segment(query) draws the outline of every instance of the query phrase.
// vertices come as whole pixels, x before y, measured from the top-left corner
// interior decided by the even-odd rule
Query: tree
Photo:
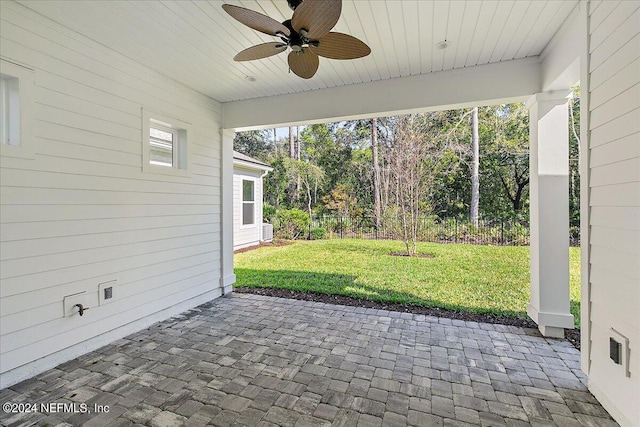
[[[433,126],[435,116],[431,114],[421,114],[396,117],[393,132],[393,144],[391,148],[389,162],[392,180],[391,185],[394,205],[391,209],[399,226],[401,236],[406,248],[407,255],[414,256],[417,252],[418,229],[421,215],[428,211],[426,200],[427,191],[436,175],[441,172],[438,162],[442,153],[442,143],[433,135],[436,130]]]
[[[570,192],[569,197],[570,219],[570,225],[577,228],[580,224],[580,163],[581,159],[580,142],[580,86],[573,87],[573,96],[569,103],[570,125],[569,152],[569,186]]]
[[[459,109],[430,113],[434,137],[441,141],[442,151],[437,163],[438,168],[443,171],[434,178],[429,190],[429,202],[433,212],[441,217],[468,217],[470,210],[471,188],[469,184],[471,180],[471,148],[469,142],[472,138],[471,121],[472,110]]]
[[[378,153],[378,121],[376,117],[371,120],[371,130],[372,134],[371,141],[372,158],[373,178],[373,198],[375,227],[377,231],[380,228],[381,216],[381,205],[380,182],[380,173]]]
[[[239,133],[236,139],[236,148],[271,165],[275,169],[265,177],[265,199],[278,209],[298,207],[307,211],[328,208],[322,201],[336,190],[348,188],[362,213],[373,218],[375,224],[381,226],[391,214],[399,221],[398,180],[397,171],[400,128],[408,120],[404,115],[335,123],[316,124],[298,128],[291,127],[288,137],[278,137],[272,133],[255,131]],[[427,183],[419,202],[421,215],[428,214],[441,217],[502,218],[527,216],[529,176],[528,165],[528,111],[521,103],[496,106],[442,111],[412,116],[413,125],[427,141],[428,156],[423,159],[428,168]],[[571,224],[576,223],[579,204],[578,168],[576,160],[579,156],[576,129],[571,128],[570,188]],[[302,161],[319,168],[323,179],[309,181],[307,187],[302,181],[303,173],[291,174],[290,160]],[[575,128],[580,117],[576,102],[571,111]],[[481,154],[478,147],[481,139],[483,143]],[[478,141],[474,151],[474,139]],[[475,188],[480,189],[474,197]]]
[[[301,159],[317,166],[324,171],[323,185],[318,187],[313,199],[320,199],[338,185],[349,181],[351,174],[352,145],[356,140],[353,130],[336,123],[310,125],[305,127],[301,134],[301,142],[302,146]]]
[[[271,144],[269,140],[270,136],[268,131],[255,130],[253,131],[237,132],[235,135],[233,145],[235,150],[244,154],[262,161],[267,161],[271,150]]]
[[[289,184],[289,188],[290,204],[293,206],[296,201],[299,200],[299,179],[296,187],[296,180],[291,180]],[[290,126],[289,129],[289,157],[291,160],[295,160],[295,146],[294,131],[294,127]]]
[[[490,134],[482,140],[486,141],[480,168],[485,171],[481,185],[481,191],[485,200],[483,204],[490,216],[499,217],[519,217],[526,216],[525,208],[528,197],[529,175],[529,140],[528,111],[524,104],[508,104],[487,108],[487,121],[492,123],[487,130]]]
[[[323,201],[327,210],[337,213],[339,216],[343,217],[354,218],[362,214],[362,210],[358,205],[357,199],[353,194],[353,190],[346,185],[340,184],[330,192],[331,193],[323,197]]]
[[[479,199],[480,196],[479,191],[479,144],[478,121],[478,107],[474,107],[472,111],[472,161],[471,192],[470,215],[470,220],[474,226],[478,227]]]
[[[297,141],[296,148],[296,160],[301,160],[301,153],[300,134],[300,126],[296,126],[296,143]]]
[[[289,127],[289,158],[291,159],[295,159],[295,144],[294,131],[294,127]]]
[[[274,170],[268,174],[263,180],[264,186],[264,193],[265,201],[276,208],[276,210],[281,208],[287,205],[288,201],[287,193],[289,185],[289,176],[286,169],[285,160],[286,158],[281,155],[270,160],[269,164]]]
[[[286,165],[291,183],[299,179],[303,187],[306,191],[307,210],[310,217],[312,214],[312,206],[315,201],[314,197],[317,193],[317,189],[324,178],[324,173],[321,168],[309,162],[294,160],[296,159],[287,159],[287,163]]]

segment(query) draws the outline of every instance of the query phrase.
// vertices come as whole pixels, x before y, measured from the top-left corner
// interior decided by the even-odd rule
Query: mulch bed
[[[283,298],[311,301],[333,304],[378,309],[447,318],[465,321],[481,322],[495,324],[500,324],[528,328],[537,329],[537,325],[532,320],[504,316],[487,313],[477,313],[422,306],[413,304],[378,302],[339,295],[331,295],[274,288],[238,287],[233,290],[239,293],[246,293]],[[580,329],[574,330],[565,329],[565,337],[580,351]]]
[[[575,348],[579,350],[581,349],[580,342],[581,337],[580,334],[580,329],[565,329],[564,331],[565,339],[572,343]]]
[[[290,245],[294,243],[293,241],[279,240],[277,241],[267,242],[263,242],[258,245],[251,246],[239,249],[234,251],[234,254],[242,253],[245,252],[257,249],[257,248],[266,247],[275,247],[286,246]]]
[[[413,256],[413,257],[420,258],[435,258],[435,254],[425,253],[419,253],[414,255]],[[393,256],[408,257],[412,257],[409,255],[405,252],[389,252],[388,255]]]

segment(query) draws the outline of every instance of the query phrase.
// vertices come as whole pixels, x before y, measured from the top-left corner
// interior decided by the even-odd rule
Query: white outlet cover
[[[630,371],[629,366],[630,360],[630,342],[628,338],[613,328],[610,328],[610,335],[618,342],[622,344],[621,347],[620,362],[621,368],[623,369],[625,377],[630,377]]]
[[[63,299],[63,308],[64,310],[63,317],[68,317],[79,316],[77,307],[74,306],[77,304],[81,304],[86,307],[86,292],[83,292],[66,296]]]
[[[113,280],[106,282],[99,284],[99,305],[104,305],[113,302],[117,297],[117,280]],[[105,295],[104,290],[110,287],[112,288],[112,297],[108,299],[104,299]]]

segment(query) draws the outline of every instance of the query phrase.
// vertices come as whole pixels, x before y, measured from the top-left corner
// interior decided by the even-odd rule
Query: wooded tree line
[[[394,218],[408,233],[412,233],[410,217],[425,215],[474,221],[478,218],[528,220],[529,194],[529,142],[528,111],[522,103],[501,105],[321,124],[289,128],[289,138],[277,138],[274,130],[254,131],[237,133],[234,143],[234,149],[265,162],[275,169],[266,176],[264,192],[268,218],[275,210],[298,208],[310,214],[333,213],[354,218],[367,216],[377,223]],[[570,155],[570,208],[572,225],[577,226],[579,221],[579,102],[577,97],[571,104]]]

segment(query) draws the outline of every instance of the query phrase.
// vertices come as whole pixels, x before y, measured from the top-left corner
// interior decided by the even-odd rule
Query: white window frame
[[[180,150],[177,149],[180,142],[180,138],[178,130],[170,127],[167,127],[164,123],[160,123],[154,119],[150,119],[151,122],[149,128],[158,130],[166,132],[172,135],[172,166],[160,165],[156,166],[168,167],[173,168],[180,164]],[[150,159],[150,164],[154,165]],[[151,136],[149,141],[151,145]]]
[[[191,177],[191,172],[190,153],[188,139],[189,135],[192,135],[190,123],[144,108],[142,110],[142,171],[146,173],[151,173],[176,176]],[[173,167],[152,164],[150,162],[150,131],[151,127],[171,133],[173,136]]]
[[[25,66],[0,58],[0,73],[4,78],[17,79],[17,95],[14,88],[12,100],[0,99],[3,105],[0,114],[4,115],[0,119],[3,123],[9,120],[15,127],[17,123],[18,131],[9,135],[13,140],[9,143],[0,140],[0,152],[1,156],[29,159],[34,159],[35,155],[34,110],[34,101],[35,75],[34,70]],[[2,93],[6,96],[11,89],[5,86],[6,82],[2,82],[3,88]],[[6,138],[6,130],[3,124],[0,124],[3,128],[0,134],[0,138]]]
[[[250,177],[241,177],[241,209],[240,228],[245,229],[255,228],[258,226],[257,215],[258,200],[257,199],[257,186],[258,180]],[[244,224],[244,207],[245,203],[253,203],[253,218],[254,222],[250,224]],[[244,181],[253,182],[253,201],[244,201]]]

